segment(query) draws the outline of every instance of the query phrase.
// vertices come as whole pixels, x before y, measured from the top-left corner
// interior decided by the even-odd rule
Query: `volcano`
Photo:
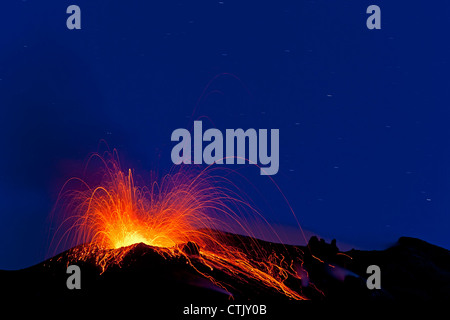
[[[450,251],[415,238],[401,237],[394,246],[382,251],[368,251],[352,250],[341,253],[334,241],[330,244],[315,237],[310,238],[308,246],[295,246],[268,242],[230,233],[220,232],[222,237],[227,237],[237,250],[255,245],[288,261],[299,261],[303,263],[290,265],[301,277],[287,277],[285,281],[290,288],[294,288],[309,301],[299,301],[263,284],[253,277],[232,274],[209,266],[202,254],[203,248],[194,242],[185,243],[177,249],[183,251],[183,255],[166,255],[158,248],[142,243],[116,249],[107,249],[103,255],[92,255],[76,260],[87,245],[77,246],[29,268],[13,271],[0,271],[0,283],[8,299],[19,301],[39,300],[57,302],[91,301],[144,303],[175,317],[183,314],[184,307],[189,311],[196,306],[216,306],[225,313],[228,305],[266,305],[268,314],[289,310],[293,312],[303,306],[318,303],[381,303],[414,302],[420,303],[437,302],[448,302],[450,298]],[[366,282],[368,276],[366,272],[369,265],[378,265],[381,271],[381,289],[368,289]],[[70,290],[66,284],[68,277],[67,266],[75,263],[80,269],[81,288]],[[112,256],[121,255],[120,262],[111,264],[103,269],[97,260]],[[256,254],[253,259],[259,259]]]
[[[345,305],[366,303],[389,304],[399,302],[442,302],[450,300],[450,278],[449,251],[417,239],[401,237],[396,245],[383,251],[340,251],[334,240],[330,243],[313,236],[304,247],[260,240],[265,235],[277,235],[261,213],[253,207],[249,198],[226,176],[213,174],[211,170],[181,170],[145,184],[136,184],[132,169],[122,170],[119,161],[112,154],[107,159],[95,154],[90,159],[98,158],[103,165],[98,178],[88,181],[76,178],[69,179],[63,187],[52,215],[55,220],[55,233],[52,238],[54,252],[61,252],[66,244],[70,248],[37,265],[18,271],[0,271],[0,285],[10,300],[84,304],[88,302],[103,306],[127,304],[149,306],[158,314],[164,313],[166,318],[178,318],[182,315],[233,316],[265,315],[296,312],[316,303]],[[299,236],[307,240],[299,223]],[[374,266],[379,274],[369,274]],[[298,221],[292,209],[292,216]]]

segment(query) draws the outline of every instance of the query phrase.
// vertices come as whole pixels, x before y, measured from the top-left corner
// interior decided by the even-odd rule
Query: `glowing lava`
[[[260,222],[264,221],[240,194],[238,190],[234,191],[231,182],[226,178],[208,175],[205,169],[195,174],[181,171],[164,177],[160,183],[154,181],[150,187],[140,187],[135,185],[131,169],[126,173],[121,170],[119,162],[111,156],[107,160],[95,154],[103,163],[103,176],[93,187],[83,180],[74,177],[66,183],[60,195],[55,212],[63,212],[63,219],[54,238],[56,248],[66,245],[75,246],[79,244],[87,244],[81,249],[73,250],[73,260],[84,260],[94,257],[97,264],[104,270],[112,264],[119,264],[124,256],[133,245],[142,242],[153,247],[161,256],[186,257],[189,262],[193,259],[212,270],[218,269],[240,280],[253,279],[266,286],[274,289],[290,298],[300,300],[305,298],[300,292],[301,287],[293,289],[284,283],[290,277],[300,280],[300,275],[294,270],[293,261],[288,261],[273,252],[266,252],[255,240],[249,248],[239,249],[229,243],[230,239],[215,230],[230,230],[252,236],[250,225],[251,218],[258,217]],[[200,249],[199,255],[194,258],[180,248],[189,241],[198,245]],[[200,271],[191,264],[196,270],[215,284],[228,291],[226,284],[218,282],[210,275]],[[69,189],[68,185],[74,182],[80,183],[83,188]],[[242,214],[250,211],[250,215]]]

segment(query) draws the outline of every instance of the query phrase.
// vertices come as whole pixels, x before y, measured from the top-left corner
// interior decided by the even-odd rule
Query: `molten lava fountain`
[[[300,288],[290,288],[285,283],[289,276],[300,280],[300,275],[293,269],[294,261],[288,261],[282,256],[264,250],[256,240],[248,250],[238,249],[229,243],[229,238],[217,230],[234,230],[252,236],[249,216],[262,223],[266,223],[263,217],[245,201],[239,190],[233,191],[233,185],[227,178],[210,175],[206,169],[195,174],[180,171],[164,177],[160,182],[153,182],[150,187],[139,187],[135,183],[131,169],[123,173],[115,152],[107,157],[92,155],[102,161],[103,175],[100,182],[92,186],[83,180],[76,178],[70,179],[64,186],[60,194],[54,213],[62,213],[59,217],[61,221],[52,242],[56,250],[64,246],[86,245],[72,249],[71,260],[82,260],[93,259],[104,271],[112,264],[120,264],[127,252],[137,244],[142,242],[150,246],[164,257],[186,257],[189,262],[191,258],[180,248],[188,242],[195,242],[200,247],[199,261],[211,269],[218,269],[240,280],[253,279],[265,286],[272,288],[292,299],[301,300],[306,299],[300,292]],[[196,270],[215,284],[228,291],[225,283],[221,283],[209,275],[201,272],[191,264]],[[73,190],[67,186],[76,181],[84,187]],[[248,217],[243,212],[251,213]]]

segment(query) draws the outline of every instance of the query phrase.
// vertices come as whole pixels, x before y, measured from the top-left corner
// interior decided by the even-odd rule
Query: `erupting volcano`
[[[103,173],[99,183],[93,186],[78,178],[73,178],[66,183],[60,195],[54,214],[62,214],[62,221],[54,237],[53,244],[56,248],[67,242],[72,247],[83,244],[71,250],[69,264],[82,260],[94,259],[103,272],[113,264],[120,265],[124,256],[138,243],[144,243],[165,258],[183,258],[200,274],[210,280],[212,284],[223,289],[232,296],[232,290],[227,283],[214,278],[209,271],[218,270],[244,282],[255,281],[292,299],[299,300],[307,299],[301,292],[301,277],[308,275],[302,268],[301,252],[290,260],[286,258],[287,252],[277,252],[263,248],[256,239],[247,243],[241,243],[237,246],[224,231],[253,236],[252,228],[255,224],[270,231],[270,227],[264,219],[246,200],[228,178],[209,174],[208,168],[194,174],[182,171],[166,176],[159,182],[153,181],[150,187],[138,186],[135,182],[132,171],[122,172],[116,152],[104,158],[97,155],[92,156],[101,160]],[[68,186],[75,182],[83,187],[74,190]]]
[[[305,304],[303,300],[341,302],[448,301],[450,284],[449,251],[417,239],[403,237],[392,247],[382,251],[366,251],[352,250],[341,253],[334,242],[330,244],[315,237],[310,238],[307,246],[293,245],[263,241],[264,232],[277,235],[245,194],[233,183],[230,174],[214,175],[210,168],[177,172],[166,175],[161,180],[153,179],[147,184],[130,170],[122,171],[116,152],[105,156],[93,155],[88,164],[94,159],[100,160],[100,168],[90,172],[87,164],[84,179],[74,178],[67,181],[61,190],[51,218],[57,226],[51,241],[51,258],[37,265],[18,271],[0,271],[0,281],[9,298],[16,300],[25,298],[49,301],[90,301],[148,303],[178,318],[184,309],[194,310],[194,304],[215,306],[216,310],[227,310],[229,304],[262,303],[272,315],[288,312],[304,311]],[[375,264],[381,268],[381,289],[370,290],[366,284],[367,267]],[[72,290],[66,285],[68,265],[77,265],[81,271],[81,290]]]

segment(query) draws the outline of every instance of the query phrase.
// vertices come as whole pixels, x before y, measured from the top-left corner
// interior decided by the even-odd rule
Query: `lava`
[[[230,244],[229,239],[220,230],[230,230],[252,236],[251,227],[252,220],[264,224],[265,220],[244,198],[228,178],[208,174],[208,168],[195,173],[181,170],[173,174],[164,176],[160,182],[155,179],[149,187],[137,185],[132,170],[122,171],[116,152],[103,157],[97,154],[91,156],[102,160],[102,174],[99,182],[91,184],[79,178],[71,178],[63,187],[54,210],[54,218],[61,218],[51,245],[59,249],[65,245],[75,246],[85,244],[72,249],[72,261],[92,259],[104,271],[113,264],[119,265],[127,252],[137,244],[141,242],[153,247],[155,251],[165,257],[187,259],[193,268],[216,285],[230,292],[226,283],[222,283],[206,272],[197,267],[199,263],[209,270],[217,269],[243,281],[253,280],[267,287],[272,288],[292,299],[302,300],[307,298],[301,294],[301,286],[293,288],[286,284],[287,279],[297,279],[301,284],[301,277],[294,266],[302,263],[300,257],[295,261],[288,261],[281,255],[265,251],[256,240],[250,245],[239,248]],[[199,249],[198,255],[193,255],[182,248],[188,243],[194,243]],[[70,184],[76,182],[83,187],[69,188]]]

